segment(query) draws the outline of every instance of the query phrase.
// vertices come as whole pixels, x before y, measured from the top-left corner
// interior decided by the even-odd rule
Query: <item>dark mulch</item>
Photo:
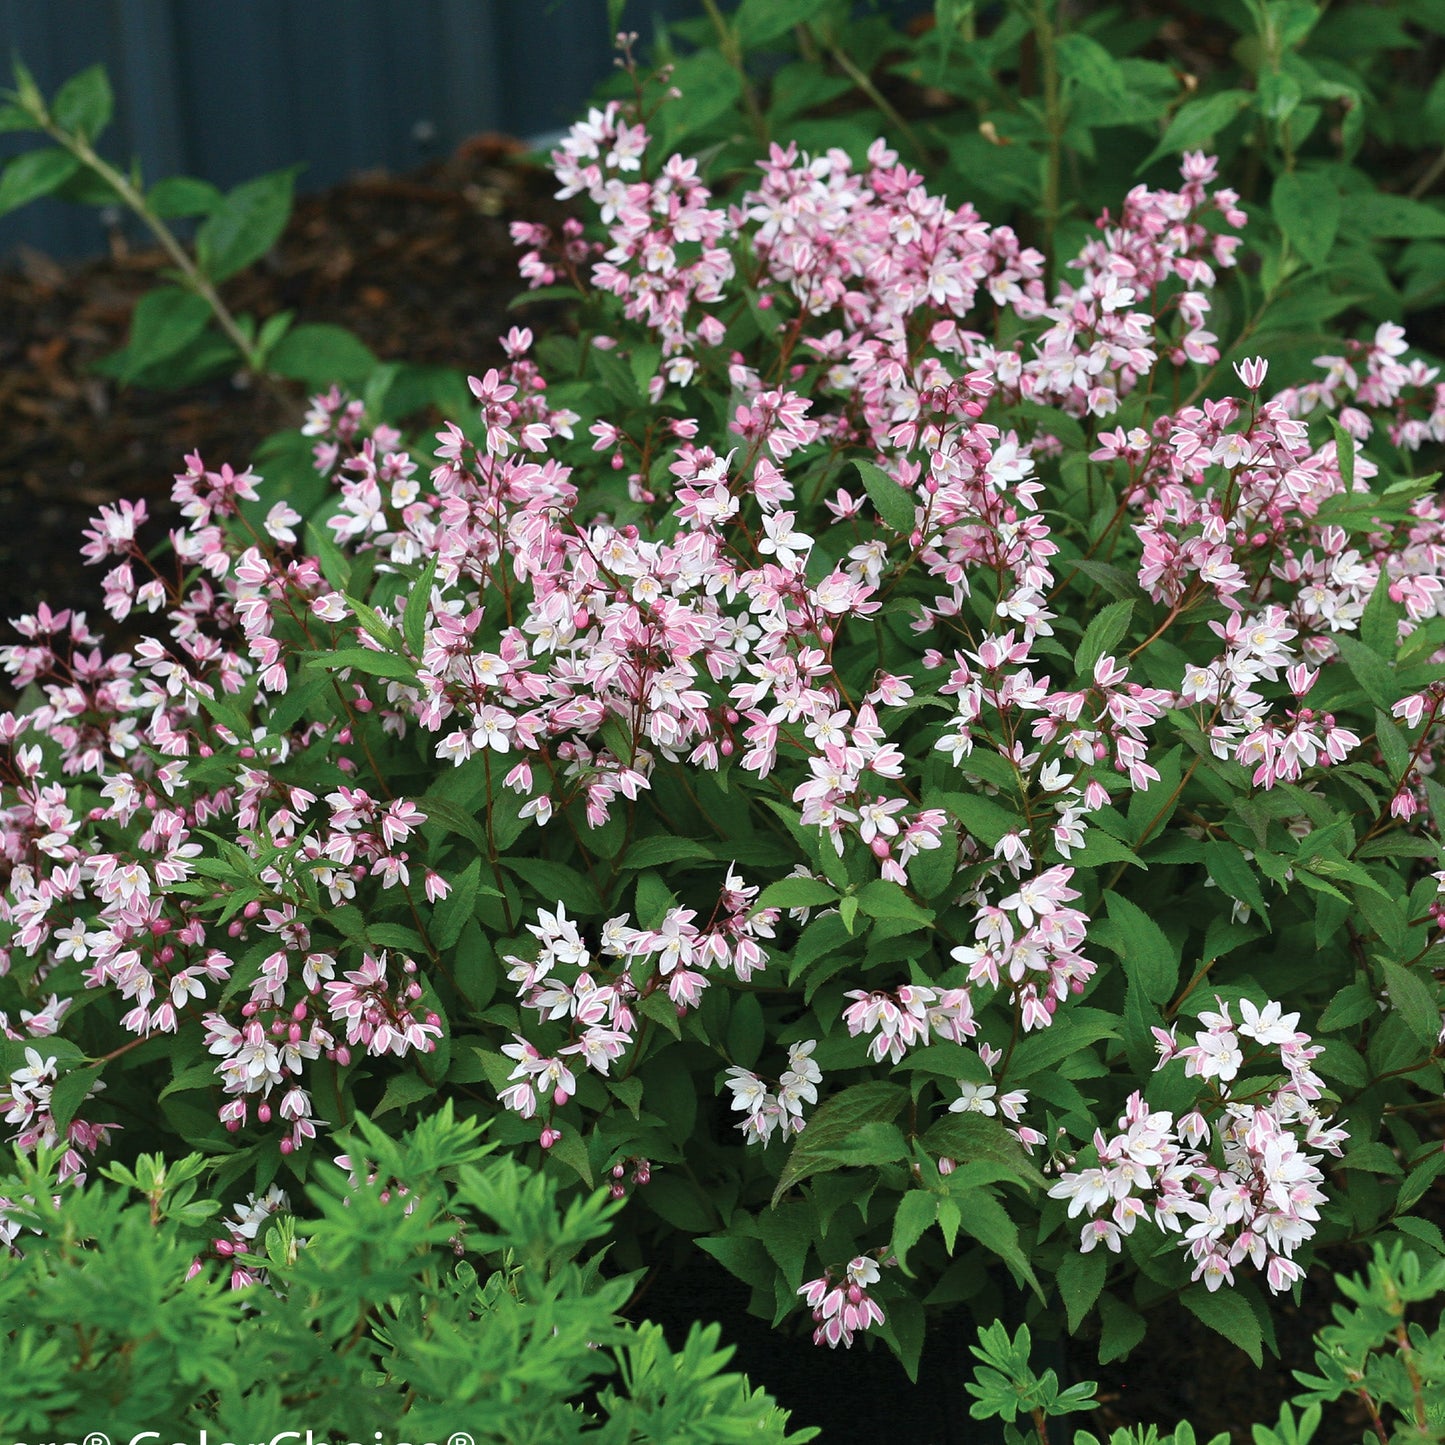
[[[0,620],[35,610],[36,602],[85,607],[102,623],[98,569],[84,567],[77,556],[81,530],[101,502],[142,497],[165,524],[172,475],[195,450],[212,466],[245,464],[264,437],[299,421],[305,394],[219,381],[177,393],[124,388],[91,372],[92,363],[123,345],[132,307],[156,282],[163,260],[152,251],[132,251],[117,237],[111,257],[68,270],[33,252],[13,271],[0,271]],[[270,258],[227,286],[227,303],[262,317],[290,308],[303,320],[335,322],[354,330],[382,359],[443,364],[478,372],[502,359],[497,339],[519,318],[507,305],[519,291],[509,219],[559,219],[549,174],[521,162],[514,142],[483,136],[450,159],[406,177],[371,175],[299,202],[291,226]],[[967,1418],[970,1327],[960,1322],[931,1342],[920,1389],[908,1392],[900,1371],[876,1351],[849,1356],[786,1346],[746,1314],[736,1286],[701,1260],[673,1300],[662,1287],[649,1303],[679,1338],[697,1313],[714,1313],[741,1347],[738,1359],[796,1412],[796,1421],[829,1423],[828,1440],[859,1438],[890,1419],[919,1440],[978,1441],[992,1436]],[[1127,1363],[1099,1371],[1084,1340],[1058,1361],[1071,1376],[1099,1378],[1102,1404],[1092,1428],[1189,1417],[1205,1440],[1221,1429],[1246,1442],[1250,1420],[1272,1421],[1294,1385],[1289,1369],[1312,1367],[1311,1333],[1328,1321],[1333,1292],[1326,1275],[1310,1278],[1301,1307],[1280,1306],[1276,1325],[1284,1358],[1254,1372],[1242,1356],[1177,1307],[1151,1318],[1150,1336]],[[1318,1445],[1358,1440],[1365,1421],[1358,1411],[1335,1409],[1316,1439]],[[1445,1220],[1437,1188],[1431,1217]]]

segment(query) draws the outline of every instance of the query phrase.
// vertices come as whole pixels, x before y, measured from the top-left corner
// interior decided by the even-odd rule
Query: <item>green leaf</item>
[[[708,48],[675,63],[672,69],[672,85],[681,92],[681,99],[665,104],[660,115],[663,146],[674,150],[682,139],[704,128],[737,105],[741,97],[740,75],[716,48]]]
[[[480,885],[481,858],[475,857],[453,882],[449,893],[436,904],[429,933],[432,943],[440,950],[450,949],[458,940],[475,907]]]
[[[317,654],[308,657],[305,666],[330,670],[347,668],[370,676],[416,682],[415,664],[393,653],[374,651],[358,647]]]
[[[407,1106],[436,1095],[436,1087],[418,1074],[412,1073],[402,1073],[391,1076],[381,1100],[371,1112],[372,1119],[378,1118],[384,1114]]]
[[[52,1087],[50,1094],[49,1108],[57,1130],[63,1138],[78,1110],[102,1071],[103,1065],[96,1064],[83,1068],[74,1070],[61,1076]]]
[[[360,385],[378,364],[376,355],[347,328],[327,323],[309,323],[294,327],[276,346],[267,359],[267,369],[275,374],[303,382],[310,387],[320,388],[335,383]]]
[[[872,918],[897,920],[923,927],[931,926],[934,916],[931,911],[915,903],[899,884],[888,880],[876,879],[864,885],[857,895],[859,908]]]
[[[1399,649],[1399,625],[1405,614],[1405,608],[1390,597],[1391,576],[1387,567],[1381,567],[1377,582],[1360,620],[1359,635],[1364,644],[1388,662],[1393,662]]]
[[[762,891],[752,910],[755,914],[760,909],[772,907],[787,909],[819,906],[837,902],[838,893],[832,886],[817,879],[797,877],[784,879],[769,885]]]
[[[1436,1148],[1424,1161],[1413,1168],[1399,1191],[1397,1207],[1400,1211],[1408,1210],[1428,1192],[1436,1179],[1445,1169],[1445,1151]]]
[[[738,36],[744,47],[761,45],[778,38],[797,25],[809,21],[823,9],[829,0],[742,0],[736,15]]]
[[[1195,1284],[1185,1288],[1180,1297],[1184,1305],[1208,1327],[1245,1352],[1257,1368],[1262,1367],[1262,1333],[1257,1317],[1246,1300],[1226,1286],[1211,1292],[1202,1284]]]
[[[748,1069],[753,1068],[761,1054],[765,1039],[765,1023],[761,1005],[756,994],[748,992],[734,994],[725,1039],[728,1055],[732,1063]]]
[[[932,1125],[923,1137],[922,1144],[932,1157],[949,1157],[959,1161],[983,1160],[1003,1166],[1021,1183],[1041,1189],[1047,1181],[1018,1143],[999,1120],[974,1112],[948,1113]]]
[[[911,535],[917,525],[917,501],[911,488],[902,485],[873,463],[856,458],[854,463],[867,493],[879,515],[892,529],[905,535]]]
[[[1327,259],[1339,228],[1341,207],[1339,191],[1333,182],[1323,173],[1294,171],[1281,174],[1276,180],[1272,192],[1271,207],[1274,218],[1284,235],[1306,261],[1316,267]]]
[[[1105,893],[1108,917],[1102,924],[1096,921],[1090,930],[1091,936],[1120,956],[1127,977],[1136,982],[1151,1002],[1165,1003],[1178,982],[1179,956],[1158,923],[1138,905],[1115,893]]]
[[[1107,1273],[1107,1261],[1104,1251],[1097,1248],[1086,1254],[1071,1248],[1059,1266],[1056,1277],[1060,1293],[1065,1303],[1069,1332],[1073,1334],[1077,1331],[1082,1320],[1098,1299]]]
[[[1024,1037],[1016,1047],[1009,1061],[1007,1075],[1010,1085],[1020,1083],[1054,1066],[1098,1041],[1117,1039],[1115,1016],[1105,1011],[1082,1006],[1059,1011],[1051,1027]]]
[[[1205,845],[1204,853],[1206,868],[1210,877],[1221,891],[1247,905],[1258,915],[1267,916],[1266,904],[1255,872],[1239,847],[1229,842],[1214,840]]]
[[[640,839],[629,848],[623,858],[621,867],[628,870],[657,867],[672,862],[687,860],[701,860],[716,861],[717,853],[709,846],[693,839],[668,835],[659,835]]]
[[[713,1256],[736,1277],[756,1289],[769,1290],[774,1273],[774,1264],[761,1240],[735,1233],[696,1239],[697,1246]]]
[[[814,1241],[816,1211],[810,1203],[793,1202],[759,1213],[753,1220],[768,1252],[782,1272],[790,1290],[795,1290],[801,1285],[808,1252]]]
[[[1392,666],[1355,637],[1342,633],[1334,635],[1333,639],[1340,651],[1342,661],[1370,700],[1376,707],[1389,711],[1399,695],[1399,689]]]
[[[1314,1031],[1317,1034],[1350,1027],[1376,1014],[1377,1010],[1375,999],[1368,986],[1360,981],[1345,986],[1336,993],[1321,1015]]]
[[[1384,973],[1386,988],[1392,1007],[1400,1014],[1410,1031],[1426,1050],[1432,1050],[1438,1041],[1441,1029],[1441,1010],[1435,998],[1435,990],[1424,982],[1420,976],[1399,964],[1384,960],[1381,965]]]
[[[989,1251],[1010,1266],[1017,1275],[1029,1283],[1042,1302],[1046,1302],[1040,1284],[1020,1244],[1017,1227],[1005,1208],[990,1190],[983,1189],[967,1190],[957,1201],[961,1212],[961,1227]]]
[[[941,807],[960,822],[971,835],[991,850],[1009,832],[1022,829],[1025,825],[1023,818],[995,800],[980,793],[946,793],[930,797],[928,805]]]
[[[1078,676],[1087,683],[1092,682],[1095,663],[1103,656],[1110,654],[1127,633],[1134,606],[1133,601],[1119,601],[1107,605],[1094,616],[1089,623],[1075,657],[1075,665]]]
[[[1099,1358],[1101,1365],[1126,1356],[1144,1339],[1145,1321],[1139,1312],[1107,1292],[1100,1296],[1099,1305],[1102,1328],[1099,1349]]]
[[[412,657],[420,660],[424,649],[426,621],[430,607],[438,563],[438,555],[433,553],[419,576],[410,589],[403,618],[403,632],[408,650]]]
[[[12,104],[0,104],[0,134],[24,131],[34,131],[39,129],[33,117],[20,107]]]
[[[895,1211],[891,1248],[905,1274],[913,1276],[907,1265],[907,1252],[936,1221],[940,1201],[938,1196],[924,1189],[911,1189],[904,1194]]]
[[[1371,189],[1351,196],[1351,204],[1345,216],[1346,225],[1366,236],[1417,239],[1445,237],[1445,211],[1424,202]]]
[[[503,866],[520,877],[542,896],[549,906],[561,902],[577,916],[596,916],[604,911],[602,899],[591,881],[569,865],[542,859],[525,857],[505,857],[499,860]]]
[[[197,261],[202,271],[213,283],[225,280],[264,255],[280,239],[291,213],[296,168],[292,167],[244,182],[230,191],[196,233]]]
[[[52,193],[77,172],[80,166],[79,159],[58,147],[25,152],[8,163],[0,173],[0,216],[41,197]]]
[[[1376,709],[1376,739],[1392,781],[1398,780],[1402,783],[1410,768],[1411,748],[1397,723],[1381,709]]]
[[[890,1123],[908,1102],[910,1095],[906,1087],[883,1080],[871,1080],[845,1089],[826,1100],[812,1116],[804,1133],[798,1137],[783,1169],[772,1198],[774,1208],[791,1188],[813,1174],[830,1167],[827,1155],[833,1150],[846,1145],[854,1134],[866,1123]]]
[[[1206,146],[1242,112],[1254,102],[1250,92],[1238,90],[1224,90],[1211,96],[1189,101],[1177,111],[1155,149],[1137,168],[1141,172],[1160,157]]]
[[[52,117],[63,131],[81,135],[92,142],[104,130],[111,118],[113,110],[113,94],[104,66],[96,63],[66,81],[57,92],[51,106]]]
[[[129,342],[122,356],[124,362],[121,379],[128,382],[152,365],[173,355],[191,342],[204,331],[211,316],[210,307],[201,296],[177,287],[166,286],[147,293],[136,306],[132,319]]]
[[[1124,72],[1115,58],[1099,43],[1083,33],[1077,31],[1058,38],[1056,45],[1056,55],[1059,71],[1063,76],[1103,95],[1120,101],[1129,99],[1129,85]]]
[[[184,176],[166,177],[155,183],[148,191],[146,197],[147,204],[154,213],[164,218],[175,218],[210,214],[224,201],[224,195],[217,187],[206,181]]]

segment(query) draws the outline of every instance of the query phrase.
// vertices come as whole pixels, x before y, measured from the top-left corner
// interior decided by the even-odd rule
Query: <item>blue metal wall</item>
[[[305,160],[302,189],[320,189],[359,169],[405,170],[448,151],[469,134],[492,129],[529,138],[567,125],[612,64],[606,0],[0,0],[0,85],[8,83],[9,56],[19,55],[48,94],[70,74],[99,61],[107,66],[117,97],[116,118],[99,147],[111,160],[139,157],[147,181],[178,173],[201,177],[224,187],[267,170]],[[0,257],[22,242],[56,255],[82,255],[103,249],[101,224],[92,210],[46,201],[0,220]],[[654,17],[679,18],[699,13],[698,0],[629,0],[624,23],[643,31]],[[34,143],[0,136],[0,157]]]

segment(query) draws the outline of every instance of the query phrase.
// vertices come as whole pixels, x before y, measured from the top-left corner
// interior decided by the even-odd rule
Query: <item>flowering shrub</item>
[[[84,617],[38,609],[2,656],[25,700],[0,718],[7,1117],[22,1148],[60,1147],[62,1179],[80,1180],[94,1154],[179,1137],[211,1157],[217,1189],[284,1190],[356,1111],[405,1114],[440,1094],[497,1119],[493,1136],[629,1203],[618,1230],[680,1229],[751,1285],[760,1312],[811,1311],[822,1344],[877,1332],[915,1366],[928,1304],[973,1299],[998,1265],[1044,1300],[1057,1287],[1074,1328],[1096,1312],[1106,1359],[1142,1339],[1145,1309],[1171,1294],[1257,1357],[1272,1329],[1265,1296],[1296,1284],[1318,1246],[1411,1221],[1443,1158],[1406,1111],[1440,1089],[1438,708],[1445,696],[1441,504],[1411,454],[1445,439],[1445,390],[1389,324],[1272,391],[1264,356],[1224,366],[1213,301],[1245,242],[1247,217],[1204,153],[1185,155],[1178,189],[1134,188],[1050,287],[1048,257],[933,192],[880,140],[864,160],[774,146],[752,185],[724,204],[689,157],[657,154],[647,120],[612,103],[575,128],[553,158],[560,186],[597,220],[515,228],[533,286],[571,285],[585,301],[580,337],[509,334],[506,364],[470,381],[480,413],[412,443],[337,390],[316,398],[305,427],[328,498],[307,517],[254,474],[189,456],[174,491],[185,521],[153,555],[142,504],[105,507],[86,538],[113,616],[156,618],[134,650],[106,653]],[[230,1260],[259,1206],[211,1250]],[[1281,287],[1303,262],[1271,257]]]

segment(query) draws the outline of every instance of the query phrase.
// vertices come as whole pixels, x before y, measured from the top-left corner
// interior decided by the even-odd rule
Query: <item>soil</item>
[[[172,517],[169,489],[186,453],[198,450],[209,466],[244,465],[263,438],[299,420],[305,396],[222,380],[174,393],[122,388],[90,370],[94,362],[123,345],[133,304],[155,284],[164,263],[158,252],[131,250],[119,235],[108,258],[66,269],[37,253],[22,254],[18,270],[0,272],[0,620],[35,610],[37,602],[85,608],[101,624],[100,571],[81,564],[80,531],[102,502],[143,497],[161,527]],[[502,360],[498,339],[520,316],[509,304],[520,290],[509,220],[560,218],[550,175],[525,162],[515,141],[480,136],[453,157],[407,176],[367,175],[298,203],[290,228],[267,260],[225,288],[232,308],[264,317],[289,308],[308,321],[336,322],[356,332],[380,358],[446,364],[478,372]],[[803,1339],[785,1341],[745,1313],[745,1292],[706,1258],[664,1274],[677,1288],[660,1285],[646,1307],[679,1343],[698,1313],[719,1319],[739,1350],[736,1362],[795,1412],[795,1424],[822,1423],[825,1440],[844,1442],[887,1432],[941,1445],[998,1438],[967,1416],[971,1326],[962,1318],[931,1332],[920,1385],[912,1389],[885,1351],[819,1352]],[[1329,1321],[1333,1287],[1324,1273],[1310,1277],[1302,1305],[1278,1308],[1277,1331],[1283,1356],[1260,1371],[1181,1309],[1154,1317],[1147,1342],[1127,1363],[1099,1370],[1086,1340],[1071,1346],[1054,1362],[1068,1380],[1098,1378],[1102,1405],[1087,1425],[1103,1436],[1118,1426],[1190,1418],[1202,1443],[1223,1429],[1243,1443],[1251,1420],[1271,1422],[1295,1386],[1290,1370],[1313,1366],[1311,1334]],[[1338,1405],[1327,1412],[1315,1445],[1357,1442],[1367,1422],[1359,1411]],[[1438,1186],[1430,1216],[1445,1221]],[[546,313],[523,311],[520,318],[535,325]],[[0,622],[0,643],[14,634]]]

